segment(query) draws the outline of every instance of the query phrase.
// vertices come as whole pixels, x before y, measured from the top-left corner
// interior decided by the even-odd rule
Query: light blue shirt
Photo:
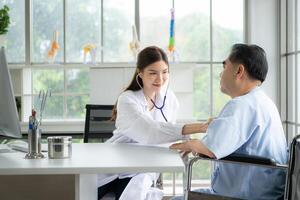
[[[269,97],[258,87],[257,87],[245,95],[234,98],[227,103],[217,118],[210,124],[206,135],[202,141],[214,154],[218,159],[229,155],[234,152],[244,154],[261,156],[275,159],[277,163],[287,164],[287,145],[279,114],[275,105]],[[285,173],[283,170],[267,168],[263,168],[255,166],[241,165],[222,163],[216,163],[212,175],[212,191],[217,194],[248,199],[278,199],[284,193]]]

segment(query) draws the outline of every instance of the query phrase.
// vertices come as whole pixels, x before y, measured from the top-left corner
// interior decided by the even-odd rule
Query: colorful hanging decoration
[[[169,52],[172,52],[170,53],[174,52],[175,48],[175,37],[174,32],[175,26],[174,28],[175,24],[175,19],[174,12],[174,8],[172,8],[171,11],[170,29],[169,45],[168,48]]]
[[[175,44],[175,11],[173,7],[170,11],[171,12],[170,29],[168,50],[169,57],[172,62],[173,60],[173,62],[178,60],[178,55],[176,51]]]

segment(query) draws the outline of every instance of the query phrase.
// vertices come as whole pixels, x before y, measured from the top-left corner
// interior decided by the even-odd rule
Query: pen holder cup
[[[30,159],[37,159],[44,158],[44,156],[41,152],[41,129],[37,129],[39,128],[35,129],[29,129],[28,134],[28,152],[25,157],[25,158]]]

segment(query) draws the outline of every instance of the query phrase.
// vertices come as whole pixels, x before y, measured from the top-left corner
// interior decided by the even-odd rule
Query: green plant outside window
[[[0,35],[6,34],[8,31],[8,27],[10,23],[9,11],[9,7],[5,5],[4,4],[3,8],[0,9]]]

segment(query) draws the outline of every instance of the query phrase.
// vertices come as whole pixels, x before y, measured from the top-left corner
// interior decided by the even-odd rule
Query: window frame
[[[295,135],[299,134],[300,128],[300,119],[298,113],[300,107],[299,103],[300,91],[300,82],[297,78],[300,71],[299,67],[300,65],[300,52],[298,44],[300,40],[299,36],[300,26],[299,28],[300,5],[300,0],[293,0],[293,2],[286,0],[282,0],[280,6],[281,10],[280,19],[281,23],[280,24],[280,45],[281,43],[280,61],[281,65],[280,70],[280,80],[281,86],[280,91],[280,95],[281,115],[285,130],[288,142],[290,142]],[[295,6],[291,6],[292,3]],[[292,43],[293,47],[290,47]]]

